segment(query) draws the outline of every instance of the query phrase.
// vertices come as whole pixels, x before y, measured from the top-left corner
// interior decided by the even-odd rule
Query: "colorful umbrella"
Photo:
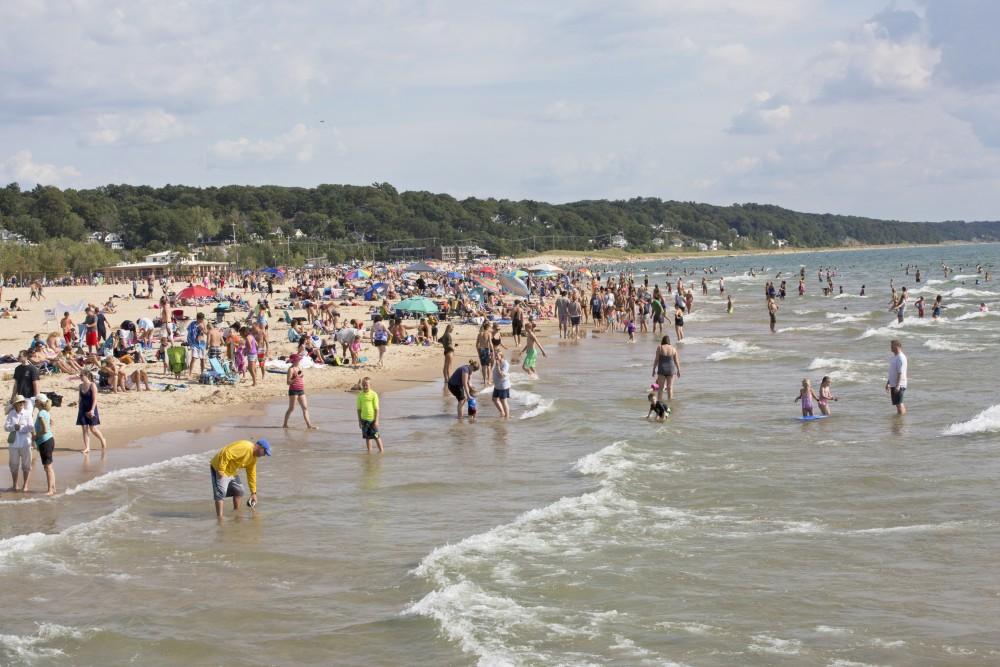
[[[487,278],[478,278],[474,281],[485,290],[492,293],[499,293],[501,288],[499,283],[495,280]]]
[[[178,293],[177,298],[184,299],[205,298],[214,296],[214,291],[200,285],[197,285],[189,287],[182,290]]]
[[[438,313],[438,306],[430,299],[425,297],[411,297],[400,302],[394,305],[393,309],[397,311],[428,314],[429,313]]]
[[[496,275],[497,271],[494,267],[486,265],[477,267],[477,271],[482,274],[487,275]]]
[[[364,269],[359,268],[349,272],[346,276],[346,280],[351,280],[366,279],[371,277],[371,273]]]
[[[511,275],[516,276],[514,277],[522,278],[528,276],[528,274],[525,270],[521,269],[517,269],[513,271]]]

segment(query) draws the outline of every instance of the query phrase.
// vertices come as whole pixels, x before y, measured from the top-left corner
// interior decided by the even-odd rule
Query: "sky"
[[[112,183],[163,185],[391,183],[399,189],[558,202],[642,196],[720,204],[759,202],[802,210],[910,220],[999,219],[1000,205],[1000,2],[993,0],[638,0],[596,1],[360,0],[275,2],[227,1],[1,0],[0,5],[0,182],[82,188]]]

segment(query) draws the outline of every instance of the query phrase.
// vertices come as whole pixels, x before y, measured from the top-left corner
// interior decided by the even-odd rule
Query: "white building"
[[[623,232],[618,232],[610,237],[608,245],[614,248],[618,248],[622,249],[628,247],[628,242],[624,236]]]

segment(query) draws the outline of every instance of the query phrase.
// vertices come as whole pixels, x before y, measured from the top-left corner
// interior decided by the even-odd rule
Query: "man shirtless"
[[[76,329],[76,325],[73,321],[68,311],[64,313],[63,317],[60,321],[60,328],[67,346],[72,345]]]

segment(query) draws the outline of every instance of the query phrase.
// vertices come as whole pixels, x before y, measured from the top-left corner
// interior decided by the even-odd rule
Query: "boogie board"
[[[813,421],[827,418],[827,415],[815,415],[811,416],[803,416],[794,418],[799,421]]]

